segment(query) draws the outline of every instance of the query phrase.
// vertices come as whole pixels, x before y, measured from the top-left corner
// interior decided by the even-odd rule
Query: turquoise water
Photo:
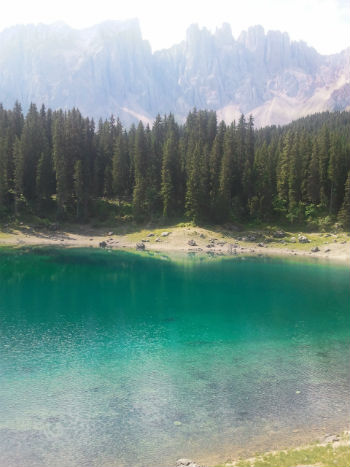
[[[146,466],[165,467],[174,465],[177,458],[186,456],[202,460],[225,460],[229,454],[296,443],[316,430],[341,430],[346,428],[350,414],[350,368],[349,269],[344,266],[266,259],[180,260],[176,262],[128,253],[93,250],[34,250],[0,251],[0,467]]]

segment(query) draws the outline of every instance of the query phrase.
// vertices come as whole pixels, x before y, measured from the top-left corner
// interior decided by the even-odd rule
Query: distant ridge
[[[254,115],[256,126],[287,123],[301,116],[327,110],[341,110],[350,108],[350,48],[338,54],[323,56],[304,42],[292,42],[287,33],[276,31],[265,32],[262,26],[255,26],[241,33],[237,40],[233,38],[230,26],[226,23],[213,34],[195,25],[189,27],[185,40],[173,47],[152,53],[150,44],[142,38],[138,20],[110,21],[82,30],[75,30],[63,23],[13,26],[0,33],[0,100],[6,108],[12,107],[16,100],[20,101],[26,110],[31,102],[42,103],[53,108],[70,108],[76,105],[84,114],[96,118],[118,115],[126,126],[139,120],[151,123],[157,114],[173,112],[178,120],[182,121],[193,107],[217,110],[219,118],[228,122],[238,118],[241,112]]]

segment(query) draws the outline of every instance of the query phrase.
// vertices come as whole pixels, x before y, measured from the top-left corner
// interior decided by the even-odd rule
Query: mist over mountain
[[[110,21],[82,30],[75,30],[63,23],[48,25],[22,25],[9,28],[0,33],[0,101],[6,107],[12,107],[16,99],[27,109],[31,101],[54,108],[78,107],[84,115],[99,118],[117,114],[125,125],[139,120],[152,121],[157,114],[173,112],[178,120],[183,120],[193,107],[217,110],[219,118],[229,122],[238,117],[240,113],[253,114],[257,126],[286,123],[301,116],[325,110],[341,110],[350,107],[350,49],[334,55],[323,56],[303,42],[292,42],[287,33],[276,31],[265,32],[261,26],[253,26],[234,39],[229,25],[225,24],[214,33],[194,25],[189,27],[185,40],[170,48],[152,53],[150,44],[142,38],[138,20],[124,22]]]

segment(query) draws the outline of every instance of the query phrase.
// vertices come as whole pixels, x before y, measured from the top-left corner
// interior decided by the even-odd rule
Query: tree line
[[[57,219],[76,219],[83,222],[94,216],[94,204],[100,197],[131,203],[134,218],[139,221],[163,218],[186,217],[195,222],[223,223],[236,220],[304,222],[326,216],[333,220],[337,219],[348,228],[350,221],[350,112],[326,112],[301,119],[282,127],[273,126],[255,130],[252,116],[246,118],[243,114],[238,121],[228,125],[218,121],[215,111],[195,110],[190,112],[184,124],[177,123],[173,115],[157,116],[151,128],[141,122],[127,129],[114,117],[99,121],[96,128],[93,120],[83,117],[77,108],[68,111],[47,109],[43,106],[39,109],[32,103],[25,117],[18,101],[12,110],[6,110],[0,104],[0,217],[18,215],[24,212],[33,212],[42,216],[54,208]]]

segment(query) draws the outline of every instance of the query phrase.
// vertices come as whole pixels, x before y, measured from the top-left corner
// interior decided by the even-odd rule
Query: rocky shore
[[[202,254],[210,256],[289,256],[314,257],[339,261],[350,262],[350,239],[349,234],[342,232],[317,233],[293,232],[272,229],[248,231],[237,231],[232,228],[220,228],[216,229],[179,225],[166,229],[127,229],[117,231],[104,228],[95,228],[88,226],[76,226],[72,228],[56,226],[45,228],[38,228],[23,225],[13,226],[0,226],[0,245],[55,245],[63,247],[91,247],[111,249],[125,249],[143,251],[158,251],[162,253],[178,252],[193,255]]]

